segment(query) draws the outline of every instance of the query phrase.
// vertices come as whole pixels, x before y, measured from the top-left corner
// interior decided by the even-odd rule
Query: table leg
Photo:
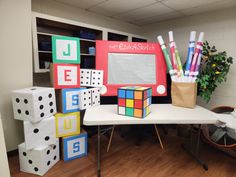
[[[193,147],[192,142],[193,144],[193,140],[192,131],[191,134],[190,139],[190,143],[188,147],[186,144],[182,144],[182,148],[192,156],[205,170],[208,170],[208,166],[207,163],[206,163],[202,160],[201,160],[199,156],[200,142],[201,129],[201,125],[198,125],[197,140],[196,144],[196,148],[194,151]]]
[[[111,132],[108,145],[107,148],[107,152],[109,152],[110,147],[113,136],[114,131],[115,127],[115,125],[114,125]]]
[[[100,125],[98,125],[98,133],[97,148],[97,152],[98,150],[97,155],[97,177],[100,177],[101,175],[101,138],[100,129]]]
[[[160,144],[162,150],[164,148],[163,145],[161,138],[158,131],[157,126],[158,125],[154,124],[155,130]]]

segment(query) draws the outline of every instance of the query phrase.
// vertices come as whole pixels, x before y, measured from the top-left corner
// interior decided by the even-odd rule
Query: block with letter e
[[[56,90],[57,102],[57,104],[58,112],[65,113],[80,111],[79,106],[79,93],[80,91],[86,89],[84,88],[66,88],[68,89],[64,89]]]
[[[67,88],[78,88],[80,85],[80,65],[66,64],[51,64],[50,66],[51,82],[54,87],[54,88],[58,89]]]
[[[57,36],[52,36],[52,49],[53,63],[67,63],[80,64],[80,39],[75,37]]]
[[[64,114],[60,113],[55,114],[56,122],[56,137],[64,137],[79,134],[80,132],[80,112],[74,112],[72,113],[68,113]]]
[[[87,155],[87,132],[83,131],[81,134],[73,136],[66,137],[62,138],[63,152],[63,160],[66,161],[67,161],[82,157]]]

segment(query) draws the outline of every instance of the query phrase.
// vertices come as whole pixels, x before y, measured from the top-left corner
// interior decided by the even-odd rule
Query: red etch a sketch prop
[[[124,86],[131,86],[136,85],[150,87],[152,88],[152,96],[166,96],[167,92],[166,81],[166,66],[164,57],[159,44],[157,43],[148,43],[130,42],[108,41],[102,41],[98,40],[96,43],[96,70],[104,70],[103,86],[101,89],[102,96],[117,96],[117,89]]]

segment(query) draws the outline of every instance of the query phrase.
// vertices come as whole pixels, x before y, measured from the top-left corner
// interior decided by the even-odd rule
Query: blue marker
[[[196,31],[192,31],[190,34],[189,45],[188,49],[188,53],[186,62],[185,75],[185,76],[189,76],[190,72],[190,71],[192,60],[194,53],[195,40],[196,36]]]

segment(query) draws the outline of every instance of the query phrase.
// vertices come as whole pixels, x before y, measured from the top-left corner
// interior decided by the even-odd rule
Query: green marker
[[[161,46],[161,48],[163,52],[165,59],[168,69],[170,75],[173,81],[175,76],[175,75],[172,65],[169,54],[163,40],[162,36],[158,36],[157,38],[159,42],[159,43]]]

